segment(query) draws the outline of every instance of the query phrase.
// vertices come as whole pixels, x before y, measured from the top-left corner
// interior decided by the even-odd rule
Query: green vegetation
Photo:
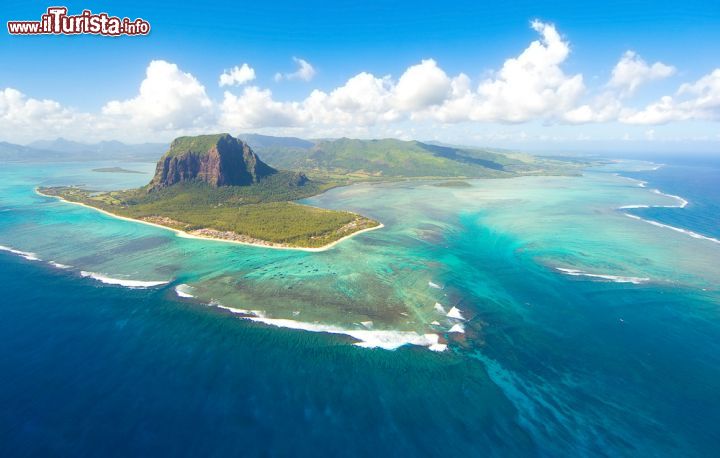
[[[217,145],[220,140],[230,136],[229,134],[223,133],[221,134],[216,134],[193,136],[178,137],[171,143],[169,151],[165,154],[171,157],[175,155],[188,153],[204,154]]]
[[[290,172],[280,172],[255,185],[215,187],[199,182],[179,184],[149,193],[145,188],[124,191],[94,192],[77,187],[40,188],[39,192],[95,207],[117,215],[152,222],[198,235],[259,244],[274,244],[292,247],[320,247],[360,230],[377,226],[378,222],[350,212],[327,210],[294,203],[289,201],[311,196],[327,189],[333,185],[327,183],[307,182],[302,186],[289,186],[288,182],[294,174]]]
[[[94,172],[109,173],[123,173],[138,174],[142,174],[143,172],[121,168],[122,167],[109,167],[105,168],[99,168],[91,170]]]
[[[245,186],[225,186],[215,187],[199,181],[180,183],[167,187],[147,192],[147,187],[136,190],[111,192],[110,194],[120,195],[122,200],[129,205],[135,205],[149,203],[155,203],[161,205],[170,205],[174,202],[184,205],[240,205],[267,202],[276,202],[298,200],[316,195],[336,185],[332,183],[315,181],[307,181],[300,185],[298,181],[299,174],[292,172],[282,171],[264,178],[257,184]]]
[[[251,146],[272,166],[283,169],[300,170],[315,178],[338,180],[347,182],[417,178],[497,178],[524,175],[559,175],[576,174],[581,167],[585,165],[547,158],[541,158],[520,153],[494,151],[485,149],[458,147],[392,139],[368,140],[351,139],[321,140],[313,143],[291,138],[277,138],[261,136],[246,136]]]

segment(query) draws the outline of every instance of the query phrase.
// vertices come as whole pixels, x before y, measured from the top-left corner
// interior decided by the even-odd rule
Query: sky
[[[148,20],[152,28],[148,36],[43,35],[21,36],[0,32],[0,141],[23,143],[60,137],[87,142],[113,139],[132,143],[166,141],[180,135],[214,132],[258,133],[307,137],[402,138],[539,151],[663,151],[720,152],[720,1],[706,1],[504,2],[462,1],[428,2],[407,1],[179,2],[145,0],[117,2],[65,2],[71,15],[85,10]],[[0,12],[3,22],[39,19],[51,2],[4,0]]]

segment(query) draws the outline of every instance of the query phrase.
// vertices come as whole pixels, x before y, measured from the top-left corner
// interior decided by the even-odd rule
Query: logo
[[[7,21],[8,33],[12,35],[68,35],[87,34],[109,36],[115,37],[125,35],[129,36],[148,35],[151,28],[150,23],[141,18],[132,20],[126,17],[122,18],[114,16],[110,16],[106,13],[93,13],[89,10],[83,10],[79,15],[68,15],[68,7],[60,6],[48,7],[46,13],[42,15],[39,21]]]

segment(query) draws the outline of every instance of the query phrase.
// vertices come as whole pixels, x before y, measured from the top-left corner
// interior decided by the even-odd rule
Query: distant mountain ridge
[[[241,134],[236,137],[249,144],[254,148],[296,148],[300,149],[313,147],[315,143],[314,142],[296,137],[280,137],[257,134]]]
[[[0,161],[23,161],[46,160],[62,160],[63,153],[41,149],[5,142],[0,142]]]
[[[141,162],[150,161],[155,162],[160,155],[167,149],[167,144],[158,143],[127,144],[117,141],[104,141],[92,144],[78,142],[60,138],[53,140],[42,140],[33,142],[27,145],[22,145],[5,142],[0,142],[0,161],[26,161],[30,162],[53,161],[72,161],[95,160],[136,161]]]
[[[272,137],[255,134],[243,135],[246,140],[263,159],[275,167],[310,172],[363,176],[378,178],[411,177],[501,177],[529,171],[538,167],[538,162],[528,155],[486,149],[460,147],[416,141],[405,141],[391,138],[366,140],[345,138],[309,141],[290,137]]]
[[[29,147],[46,150],[68,153],[88,153],[111,154],[127,153],[142,154],[155,154],[167,148],[167,144],[163,143],[152,143],[128,144],[115,140],[92,143],[84,143],[68,140],[60,137],[54,140],[42,140],[33,142],[28,144]]]

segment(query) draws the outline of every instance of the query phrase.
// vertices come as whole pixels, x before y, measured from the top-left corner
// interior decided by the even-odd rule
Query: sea
[[[609,160],[576,176],[470,180],[468,187],[439,187],[433,182],[369,183],[334,189],[304,202],[315,206],[356,211],[381,221],[386,227],[358,235],[322,252],[280,250],[180,237],[172,231],[124,220],[35,193],[37,186],[80,185],[96,190],[131,188],[149,182],[154,164],[95,162],[46,164],[0,163],[0,456],[405,456],[667,456],[690,457],[717,456],[720,442],[720,159],[682,155],[654,158]],[[94,173],[95,168],[117,166],[143,173]]]

